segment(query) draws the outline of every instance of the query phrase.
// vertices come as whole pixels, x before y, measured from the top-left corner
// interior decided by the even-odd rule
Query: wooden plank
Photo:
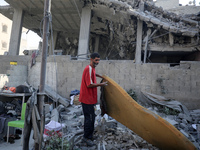
[[[106,101],[107,111],[108,115],[112,117],[130,129],[148,142],[159,148],[163,150],[173,150],[177,149],[184,150],[194,150],[196,149],[194,145],[179,131],[172,125],[168,122],[156,114],[143,107],[133,100],[125,90],[118,85],[115,81],[110,78],[106,76],[104,76],[104,80],[108,81],[108,85],[104,87],[105,101]]]

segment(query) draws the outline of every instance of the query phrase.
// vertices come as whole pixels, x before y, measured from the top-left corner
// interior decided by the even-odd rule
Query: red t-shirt
[[[96,81],[96,77],[95,68],[93,68],[89,65],[87,65],[84,70],[83,72],[81,85],[80,92],[79,101],[85,104],[96,104],[97,102],[97,87],[90,88],[86,87],[90,85],[90,84],[97,83]]]

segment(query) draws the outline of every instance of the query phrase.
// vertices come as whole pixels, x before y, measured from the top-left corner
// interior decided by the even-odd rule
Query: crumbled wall
[[[181,62],[179,66],[174,66],[172,67],[168,64],[156,64],[152,63],[144,64],[136,64],[129,60],[101,60],[101,61],[97,68],[96,67],[96,72],[100,74],[106,74],[114,80],[121,86],[126,90],[132,89],[136,91],[140,98],[140,91],[144,91],[149,92],[155,94],[162,95],[168,98],[176,99],[184,104],[190,109],[196,109],[200,107],[200,95],[199,90],[200,84],[200,80],[197,75],[200,74],[200,68],[199,70],[200,62]],[[53,57],[48,57],[47,62],[47,66],[46,83],[53,88],[58,91],[59,94],[64,97],[69,98],[70,92],[76,89],[80,90],[81,79],[82,73],[85,66],[89,64],[89,60],[81,61],[74,60],[70,60],[70,56],[55,56],[55,63]],[[28,79],[30,84],[37,88],[39,84],[40,68],[41,63],[38,56],[36,65],[31,68],[29,67],[28,75]],[[57,65],[57,78],[56,76],[56,67]],[[56,85],[56,78],[58,83]],[[100,79],[97,80],[100,82]]]
[[[135,58],[136,45],[137,29],[137,19],[146,20],[143,23],[142,40],[143,38],[142,47],[142,51],[146,50],[145,49],[145,39],[147,36],[148,29],[152,31],[148,39],[147,51],[164,51],[180,52],[182,47],[185,49],[181,51],[193,52],[199,50],[199,39],[197,35],[196,36],[199,17],[198,18],[183,16],[178,16],[177,14],[168,12],[163,10],[163,9],[146,2],[144,8],[145,8],[144,12],[138,10],[138,1],[133,2],[129,5],[134,9],[125,9],[125,3],[119,2],[121,1],[111,3],[103,2],[102,3],[94,4],[94,10],[98,7],[106,8],[109,10],[110,14],[102,16],[98,13],[94,11],[91,18],[90,39],[89,52],[93,52],[95,49],[95,42],[97,35],[99,38],[99,42],[98,53],[101,53],[102,59],[111,60],[134,60]],[[59,32],[56,45],[56,49],[63,49],[63,55],[77,56],[78,50],[78,37],[70,37],[67,33],[63,32]],[[161,47],[169,47],[165,49],[165,50]],[[152,59],[150,62],[154,62]]]

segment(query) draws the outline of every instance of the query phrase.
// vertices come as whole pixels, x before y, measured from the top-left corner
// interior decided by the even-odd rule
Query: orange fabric
[[[16,88],[14,87],[9,87],[9,90],[13,92],[14,94],[16,92]]]

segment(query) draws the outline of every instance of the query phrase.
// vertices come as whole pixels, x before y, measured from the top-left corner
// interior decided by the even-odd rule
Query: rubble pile
[[[174,126],[186,137],[194,144],[196,148],[200,149],[200,139],[198,137],[200,134],[199,132],[198,134],[197,126],[200,125],[200,109],[196,110],[193,110],[189,112],[189,114],[184,113],[182,112],[177,114],[171,115],[173,114],[167,114],[163,112],[160,112],[157,107],[149,107],[147,108],[157,114],[170,123]]]
[[[62,105],[60,105],[51,111],[51,114],[49,113],[46,114],[46,124],[51,120],[57,121],[66,126],[62,128],[63,137],[67,137],[70,143],[71,148],[84,150],[89,149],[93,150],[108,149],[106,150],[115,149],[122,149],[126,150],[137,149],[147,149],[154,150],[158,149],[144,140],[129,129],[109,116],[105,115],[102,117],[100,116],[101,112],[99,105],[96,106],[96,110],[95,112],[96,116],[95,127],[95,132],[94,137],[96,137],[94,143],[95,141],[95,146],[89,147],[82,142],[83,132],[84,117],[82,111],[81,105],[71,105],[67,108]],[[189,115],[182,113],[172,115],[160,112],[156,107],[149,107],[148,109],[159,115],[177,128],[181,132],[198,148],[200,148],[200,140],[198,139],[198,135],[197,131],[194,127],[194,124],[200,124],[200,110],[196,110],[190,111]]]
[[[139,20],[143,21],[143,29],[142,33],[143,41],[143,45],[149,29],[152,31],[148,43],[155,47],[164,45],[168,45],[172,46],[175,45],[178,47],[194,47],[194,50],[199,48],[198,44],[199,42],[198,38],[199,32],[199,15],[188,16],[186,15],[176,15],[175,13],[169,12],[160,7],[155,6],[153,2],[144,1],[144,10],[140,9],[141,2],[137,0],[133,1],[127,0],[107,0],[109,1],[101,0],[92,1],[92,6],[94,11],[91,20],[91,33],[89,47],[91,53],[94,48],[95,39],[98,35],[100,42],[98,51],[101,56],[101,59],[113,59],[118,60],[123,59],[134,60],[135,48],[136,50],[137,21]],[[74,37],[68,38],[66,33],[60,31],[57,44],[55,49],[63,49],[63,54],[73,55],[73,57],[77,55],[78,40]],[[103,13],[98,11],[99,9],[103,9]],[[171,38],[173,39],[173,43],[169,43]],[[86,1],[86,3],[90,3],[91,1]],[[153,47],[152,49],[147,49],[154,51]]]

